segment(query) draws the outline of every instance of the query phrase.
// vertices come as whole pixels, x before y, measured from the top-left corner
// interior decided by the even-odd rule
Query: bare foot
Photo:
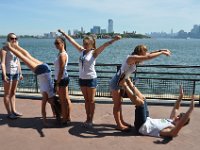
[[[129,128],[132,127],[131,124],[124,122],[122,122],[123,125],[129,127]]]
[[[116,130],[118,130],[122,132],[129,132],[130,131],[130,127],[126,126],[122,126],[124,127],[117,127]]]

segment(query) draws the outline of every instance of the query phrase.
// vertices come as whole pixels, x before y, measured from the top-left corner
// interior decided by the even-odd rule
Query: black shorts
[[[64,77],[66,78],[61,79],[59,83],[58,84],[59,87],[67,87],[69,83],[70,80],[69,77]],[[54,88],[56,85],[56,81],[58,80],[54,80]]]

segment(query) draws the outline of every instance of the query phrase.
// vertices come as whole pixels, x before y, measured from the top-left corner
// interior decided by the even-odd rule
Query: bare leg
[[[5,82],[4,80],[4,103],[6,110],[8,114],[11,114],[10,103],[10,99],[9,101],[10,95],[9,97],[10,91],[11,86],[10,88],[11,83],[9,82]]]
[[[114,103],[113,110],[113,114],[117,125],[117,129],[121,130],[124,131],[122,130],[127,130],[129,128],[124,121],[122,115],[122,106],[121,106],[122,104],[121,99],[122,101],[121,93],[120,95],[120,90],[113,90],[112,93],[112,98]]]
[[[61,100],[61,110],[63,118],[63,120],[62,120],[64,123],[70,121],[71,119],[71,101],[68,94],[68,86],[66,87],[59,87],[59,91],[58,89],[59,92],[58,92],[60,100]]]
[[[16,49],[10,46],[9,47],[10,51],[12,52],[20,59],[33,71],[34,71],[37,66],[43,63],[39,61],[35,61],[37,60],[31,56],[27,51],[24,51],[26,50],[23,51],[27,53],[25,54],[20,51],[20,49]]]
[[[45,92],[42,93],[43,99],[42,97],[41,111],[43,119],[43,122],[44,126],[48,127],[50,125],[47,123],[46,116],[46,104],[48,100],[48,94]]]
[[[94,115],[95,107],[95,98],[96,88],[82,87],[81,86],[81,90],[83,94],[85,101],[85,107],[87,118],[85,122],[86,123],[90,123],[88,124],[92,125]]]
[[[16,91],[18,83],[18,82],[19,81],[15,80],[11,82],[13,83],[12,84],[10,92],[10,96],[11,110],[14,114],[15,113],[17,112],[16,109],[16,103],[15,105],[16,101]]]
[[[128,96],[131,100],[133,103],[134,104],[137,106],[144,104],[144,100],[145,98],[137,88],[133,85],[132,90],[131,89],[128,85],[126,81],[124,80],[123,79],[120,83],[121,86],[123,86]]]
[[[130,89],[132,90],[135,95],[136,95],[141,99],[145,99],[145,98],[141,92],[136,88],[138,87],[134,87],[136,86],[129,80],[131,79],[126,79],[128,80],[125,80]],[[123,82],[123,81],[122,80],[122,82]]]
[[[67,110],[67,120],[69,120],[70,122],[71,118],[72,105],[68,92],[69,94],[68,87],[67,85],[66,90],[66,95],[67,107],[68,105]]]
[[[31,56],[29,52],[18,45],[17,47],[16,45],[16,49],[19,51],[28,58],[32,60],[31,61],[35,62],[37,64],[43,63],[42,62],[38,60]]]

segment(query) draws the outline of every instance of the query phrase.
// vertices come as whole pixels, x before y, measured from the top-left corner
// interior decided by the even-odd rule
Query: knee
[[[14,95],[17,94],[13,91],[10,92],[10,97],[16,96]]]
[[[120,102],[116,102],[118,103],[114,103],[113,109],[116,110],[122,109],[121,108],[122,103]]]

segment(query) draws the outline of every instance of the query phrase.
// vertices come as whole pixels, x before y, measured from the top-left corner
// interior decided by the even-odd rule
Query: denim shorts
[[[120,74],[119,76],[116,72],[115,77],[114,75],[109,83],[109,85],[110,91],[117,90],[123,89],[122,88],[122,87],[118,85],[118,80],[119,82]]]
[[[84,86],[92,88],[96,88],[97,86],[97,78],[91,79],[80,79],[79,77],[79,84],[80,86]]]
[[[16,81],[18,81],[20,77],[20,74],[18,73],[14,74],[6,74],[6,75],[8,79],[8,81],[18,80]],[[2,80],[4,80],[3,73],[2,75]]]
[[[47,73],[51,72],[51,70],[49,66],[47,65],[49,64],[44,64],[46,63],[39,65],[38,65],[35,70],[34,73],[37,75],[44,74],[42,73]]]
[[[146,100],[144,100],[144,104],[140,106],[136,106],[135,113],[135,119],[134,124],[136,131],[139,131],[140,127],[144,124],[147,118],[148,116],[149,118],[149,113]]]
[[[63,87],[67,87],[69,83],[70,80],[69,77],[64,77],[66,78],[61,79],[58,85],[58,86]],[[54,88],[56,85],[56,81],[58,80],[54,80]]]

